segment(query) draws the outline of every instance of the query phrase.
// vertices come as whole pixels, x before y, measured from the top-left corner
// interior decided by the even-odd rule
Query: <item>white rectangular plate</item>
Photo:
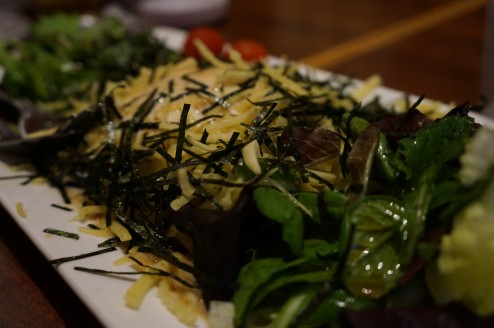
[[[145,298],[140,309],[136,311],[125,306],[123,297],[127,289],[136,278],[135,276],[123,277],[112,277],[82,272],[74,270],[74,266],[112,270],[120,270],[113,265],[113,261],[121,257],[123,252],[119,250],[113,252],[59,265],[55,268],[63,278],[100,321],[105,327],[126,328],[142,327],[151,328],[158,327],[179,328],[186,327],[169,313],[158,297],[156,288]],[[51,204],[64,205],[58,191],[45,185],[21,185],[22,180],[0,180],[0,201],[16,222],[47,259],[52,259],[77,255],[98,250],[97,245],[102,239],[81,234],[79,241],[43,233],[43,229],[49,227],[76,233],[80,223],[68,222],[76,213],[54,208]],[[181,30],[166,28],[161,28],[156,31],[158,36],[173,47],[178,48],[183,41],[185,34]],[[380,88],[372,95],[379,95],[383,103],[390,103],[404,95],[400,92],[386,88]],[[0,162],[0,177],[17,175],[21,172],[12,172],[7,164]],[[480,122],[494,129],[494,122],[478,115],[473,114]],[[22,204],[27,216],[22,218],[15,207],[18,203]],[[206,324],[202,321],[196,326],[205,328]],[[313,71],[319,74],[329,74],[321,71]]]

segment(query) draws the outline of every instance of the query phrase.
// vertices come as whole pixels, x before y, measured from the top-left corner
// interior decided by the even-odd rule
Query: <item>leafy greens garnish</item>
[[[0,43],[0,62],[6,71],[1,86],[13,96],[27,98],[36,102],[56,101],[73,97],[79,98],[87,96],[93,85],[107,81],[117,81],[125,79],[129,76],[136,76],[142,66],[152,67],[180,59],[180,55],[166,47],[149,32],[132,33],[118,20],[114,18],[94,19],[90,21],[78,15],[56,14],[49,16],[41,17],[33,26],[28,40],[8,40]]]

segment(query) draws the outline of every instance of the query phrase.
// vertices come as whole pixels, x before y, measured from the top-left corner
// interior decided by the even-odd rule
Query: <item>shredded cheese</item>
[[[24,219],[27,218],[27,214],[22,202],[17,202],[15,206],[16,208],[16,210],[19,216]]]
[[[125,241],[129,241],[133,238],[132,237],[128,230],[119,222],[115,220],[114,219],[109,227],[109,228],[119,239],[119,240],[123,242]]]
[[[258,175],[262,173],[262,171],[258,158],[259,155],[260,157],[260,148],[258,142],[256,140],[249,142],[247,145],[242,148],[242,154],[244,162],[249,169],[254,173]]]
[[[132,285],[125,294],[124,298],[126,305],[134,309],[138,309],[139,308],[144,297],[149,290],[159,281],[159,277],[151,275],[144,274],[136,281]]]

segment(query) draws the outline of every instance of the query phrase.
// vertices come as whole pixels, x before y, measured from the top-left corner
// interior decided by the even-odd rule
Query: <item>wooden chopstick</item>
[[[388,45],[456,18],[467,14],[486,6],[486,0],[461,0],[439,6],[426,12],[366,34],[349,40],[337,46],[331,47],[299,60],[305,64],[315,67],[328,68],[359,56],[376,50],[384,46]]]

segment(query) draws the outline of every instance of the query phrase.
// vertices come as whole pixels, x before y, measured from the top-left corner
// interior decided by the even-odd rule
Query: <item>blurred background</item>
[[[482,104],[486,96],[494,98],[493,37],[494,21],[493,8],[493,1],[479,0],[287,0],[145,0],[138,1],[77,0],[0,0],[0,38],[21,37],[27,35],[30,23],[38,16],[57,11],[81,12],[95,14],[110,13],[121,15],[130,23],[147,28],[160,25],[168,25],[186,29],[199,25],[210,25],[220,30],[228,40],[244,37],[260,40],[271,54],[303,62],[313,66],[361,79],[377,73],[382,77],[384,85],[411,94],[423,94],[429,98],[445,102]],[[0,326],[17,322],[19,327],[97,327],[98,323],[74,295],[31,243],[11,220],[6,220],[0,232],[0,259],[5,269],[0,270],[0,298],[4,300],[0,314]],[[1,211],[0,218],[6,218],[7,214]]]
[[[26,33],[29,20],[39,15],[61,10],[66,11],[97,13],[120,10],[142,27],[165,25],[187,28],[199,25],[211,25],[221,30],[228,39],[247,37],[256,39],[265,45],[271,54],[305,62],[310,65],[358,78],[365,78],[376,73],[380,74],[387,86],[414,94],[424,94],[428,97],[446,102],[461,103],[467,101],[478,103],[481,99],[482,63],[486,25],[486,10],[489,0],[348,0],[344,1],[294,0],[127,0],[116,1],[102,0],[70,1],[66,0],[0,0],[0,36],[10,35],[21,36]]]

